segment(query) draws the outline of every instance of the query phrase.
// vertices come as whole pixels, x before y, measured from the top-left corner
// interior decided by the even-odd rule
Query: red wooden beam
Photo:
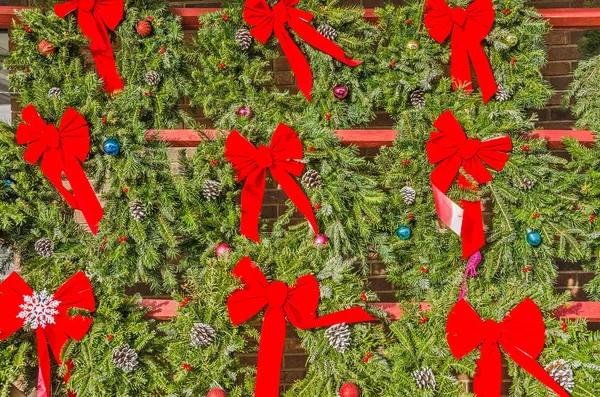
[[[573,320],[581,318],[585,318],[588,322],[596,323],[600,322],[600,302],[569,302],[568,304],[559,308],[555,312],[555,316],[560,319]],[[153,308],[148,315],[152,318],[163,321],[171,319],[177,315],[178,302],[173,300],[159,299],[144,299],[141,306]],[[399,303],[390,302],[372,303],[372,306],[377,307],[387,312],[389,320],[397,320],[403,315],[404,311]],[[428,310],[432,307],[427,303],[420,303],[422,312]]]

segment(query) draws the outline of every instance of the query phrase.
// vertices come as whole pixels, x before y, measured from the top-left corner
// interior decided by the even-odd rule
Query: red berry
[[[340,387],[339,394],[340,397],[360,397],[360,391],[357,385],[353,383],[349,382],[345,383]]]
[[[106,124],[107,120],[106,116],[105,118],[104,116],[101,121],[102,124]]]
[[[104,237],[104,239],[100,249],[100,252],[103,252],[105,249],[107,242],[107,237]]]
[[[331,116],[330,112],[329,114],[328,112],[325,117],[326,120],[330,120]]]
[[[309,146],[308,149],[310,152],[314,152],[315,150],[315,148],[311,146]]]
[[[31,33],[32,31],[32,30],[29,26],[25,25],[24,24],[24,28],[26,32]]]
[[[361,360],[365,363],[367,363],[370,359],[372,356],[371,352],[368,352],[364,358]]]
[[[213,160],[209,163],[212,165],[216,165],[218,164],[218,160],[214,159],[216,160]]]
[[[183,363],[182,365],[182,369],[183,368],[187,371],[191,371],[191,366],[185,363]]]
[[[405,24],[407,24],[407,25],[412,23],[414,21],[410,18],[408,18],[407,20],[406,18]]]
[[[420,319],[420,323],[423,324],[424,324],[428,321],[428,317],[424,316]]]
[[[25,68],[24,72],[25,71],[27,73],[30,71],[29,68]]]
[[[146,91],[144,93],[145,96],[149,97],[153,96],[152,95],[150,92]]]
[[[530,151],[531,149],[529,146],[525,145],[524,145],[520,148],[524,151]]]
[[[117,240],[121,243],[125,242],[127,239],[127,237],[125,236],[123,236],[121,237]]]
[[[396,61],[394,60],[392,60],[391,65],[391,67],[395,67]]]
[[[181,301],[183,302],[180,302],[180,307],[184,307],[189,301],[189,299],[190,298],[186,297]]]
[[[404,166],[405,166],[409,164],[410,163],[410,159],[406,159],[401,163],[403,167]]]
[[[154,19],[152,16],[148,15],[147,18],[147,20],[151,22],[155,20]]]
[[[516,63],[517,59],[516,57],[513,57],[510,63],[512,64],[510,65],[514,65]]]
[[[593,223],[595,219],[595,214],[594,216],[593,214],[589,216],[589,222],[592,223]]]
[[[367,301],[367,297],[365,293],[363,292],[361,292],[361,300],[362,302],[366,302]]]
[[[128,187],[124,187],[122,190],[123,193],[127,193],[129,191]]]
[[[532,216],[533,219],[535,219],[541,216],[540,214],[536,212],[536,214],[535,212]]]
[[[422,266],[421,265],[420,270],[424,273],[428,273],[428,269],[426,267]]]
[[[409,213],[408,216],[409,220],[412,221],[414,220],[414,215],[411,213]]]
[[[220,63],[218,67],[220,69],[221,69],[225,68],[225,64],[224,63]]]
[[[510,15],[511,13],[512,12],[508,9],[504,9],[503,11],[502,9],[502,13],[505,15]]]
[[[222,17],[225,21],[228,21],[229,20],[228,16],[224,13],[223,12]]]
[[[166,47],[161,47],[158,52],[158,54],[162,54],[166,51],[165,48]]]
[[[567,324],[564,320],[562,323],[562,330],[563,332],[567,332]]]
[[[112,334],[108,334],[110,335],[107,335],[106,339],[108,340],[106,341],[111,341],[113,339],[113,335]]]
[[[318,203],[316,204],[315,204],[314,208],[315,210],[319,210],[321,207],[322,206]]]

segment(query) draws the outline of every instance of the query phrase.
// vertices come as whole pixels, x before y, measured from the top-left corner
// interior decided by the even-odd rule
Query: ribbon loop
[[[233,324],[237,325],[248,320],[266,306],[259,346],[255,397],[277,397],[279,393],[279,383],[286,330],[286,316],[295,327],[302,329],[308,329],[329,326],[343,322],[350,323],[372,321],[376,320],[360,307],[355,307],[320,317],[316,317],[320,294],[318,282],[313,275],[301,276],[293,287],[288,287],[285,283],[277,281],[269,283],[262,272],[248,257],[244,257],[234,268],[233,274],[241,279],[244,283],[243,289],[234,291],[228,299],[227,305],[229,314]]]
[[[241,208],[241,233],[256,242],[260,241],[258,230],[259,219],[266,182],[266,170],[269,169],[274,180],[278,182],[284,191],[302,214],[306,217],[313,231],[318,235],[318,227],[310,201],[291,175],[300,176],[304,167],[303,163],[297,161],[303,158],[303,147],[297,133],[289,127],[280,123],[273,134],[270,146],[261,146],[257,148],[237,131],[232,131],[227,138],[224,157],[233,165],[237,173],[237,182],[245,181],[242,191]]]

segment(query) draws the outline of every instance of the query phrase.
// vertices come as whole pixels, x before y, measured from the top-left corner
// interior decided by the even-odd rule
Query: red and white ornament
[[[245,106],[242,106],[238,109],[237,114],[237,115],[242,117],[249,118],[252,116],[252,112],[250,108]]]
[[[208,392],[207,397],[227,397],[227,396],[226,392],[222,389],[220,388],[213,388]]]
[[[319,234],[315,236],[313,243],[315,245],[326,245],[328,242],[328,237],[324,234]]]
[[[149,36],[152,31],[152,26],[149,21],[143,20],[138,22],[136,26],[136,30],[139,35],[143,37],[145,37]]]
[[[48,55],[55,52],[56,50],[53,44],[45,40],[43,40],[38,43],[38,48],[41,54],[46,55]]]
[[[216,246],[216,255],[217,257],[221,257],[227,255],[230,251],[231,253],[231,246],[226,243],[221,243]]]
[[[349,382],[347,382],[342,385],[339,391],[339,393],[340,397],[359,397],[360,395],[360,391],[357,385],[353,383]]]

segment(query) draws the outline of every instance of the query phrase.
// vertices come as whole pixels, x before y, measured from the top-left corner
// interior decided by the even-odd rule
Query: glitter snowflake
[[[40,293],[33,291],[33,295],[29,296],[24,296],[24,304],[19,305],[22,310],[16,317],[25,320],[25,325],[29,325],[31,329],[44,328],[49,324],[55,324],[55,316],[59,313],[57,309],[61,302],[53,299],[53,294],[48,294],[46,290],[42,290]]]

